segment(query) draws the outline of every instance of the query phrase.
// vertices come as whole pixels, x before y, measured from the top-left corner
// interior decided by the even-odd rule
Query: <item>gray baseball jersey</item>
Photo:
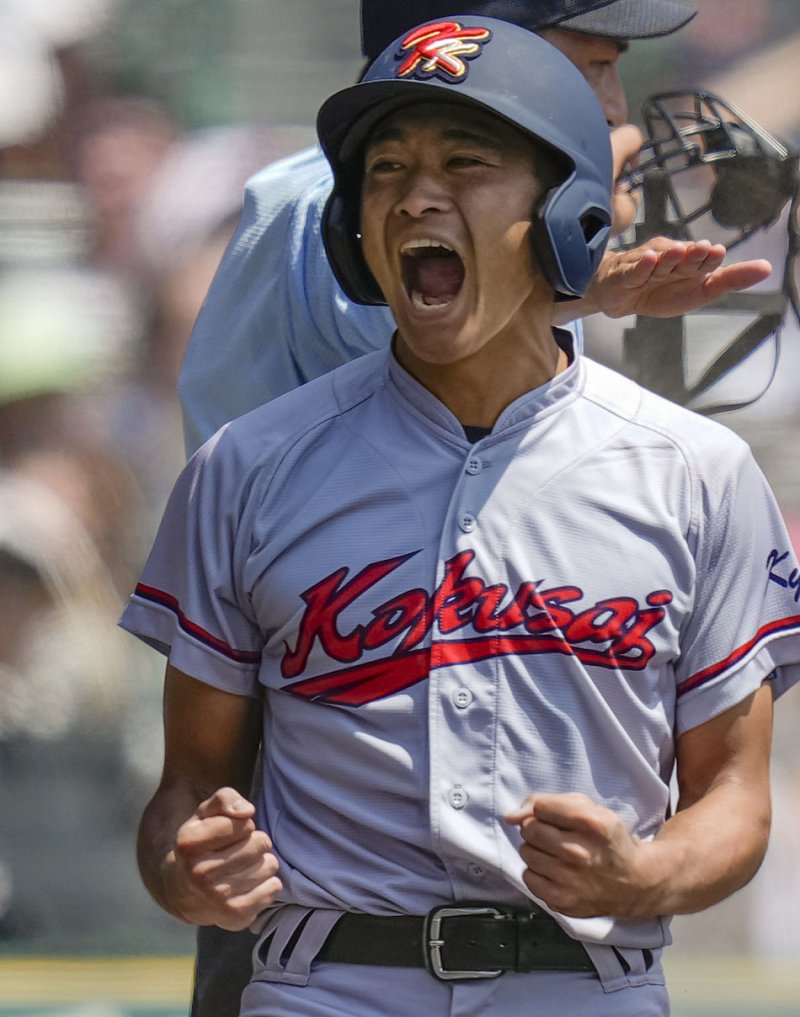
[[[228,424],[192,458],[175,487],[149,560],[120,624],[168,654],[177,668],[213,686],[249,697],[264,691],[264,791],[257,810],[281,860],[282,899],[304,907],[418,914],[455,899],[525,904],[518,830],[502,818],[532,791],[580,791],[611,809],[641,838],[653,838],[668,812],[676,736],[733,707],[771,676],[776,696],[800,678],[800,570],[773,496],[745,444],[725,428],[654,396],[610,370],[578,356],[557,378],[510,404],[487,437],[471,445],[454,415],[401,368],[387,350],[353,362]],[[557,917],[564,927],[586,943],[656,949],[669,941],[668,920]]]

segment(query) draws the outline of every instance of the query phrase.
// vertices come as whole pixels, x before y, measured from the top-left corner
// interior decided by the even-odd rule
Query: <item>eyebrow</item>
[[[438,135],[444,140],[451,141],[461,141],[478,145],[498,151],[504,147],[503,143],[492,135],[475,129],[456,127],[442,128]],[[367,147],[370,148],[377,144],[389,141],[403,141],[408,129],[394,126],[388,126],[375,132],[368,141]]]

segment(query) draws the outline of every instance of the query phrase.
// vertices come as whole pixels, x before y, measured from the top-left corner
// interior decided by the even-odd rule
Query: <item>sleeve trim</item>
[[[188,619],[180,607],[179,601],[171,595],[154,587],[139,583],[135,589],[135,596],[149,602],[167,609],[174,615],[180,628],[189,636],[231,660],[238,663],[255,664],[259,663],[261,656],[259,651],[244,650],[233,647],[229,644]]]
[[[688,677],[678,684],[676,693],[679,697],[694,689],[711,681],[730,668],[740,663],[763,643],[778,636],[795,635],[800,634],[800,615],[795,615],[775,620],[763,626],[751,640],[737,648],[726,658]]]

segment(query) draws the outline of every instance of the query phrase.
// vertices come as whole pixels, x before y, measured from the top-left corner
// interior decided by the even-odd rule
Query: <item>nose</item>
[[[601,87],[598,91],[598,98],[610,128],[616,128],[627,122],[628,116],[628,104],[623,86],[616,68],[610,68],[603,81]]]
[[[396,203],[395,210],[398,214],[418,218],[428,214],[445,211],[451,206],[451,199],[448,190],[438,174],[431,171],[421,170],[410,175],[403,190]]]

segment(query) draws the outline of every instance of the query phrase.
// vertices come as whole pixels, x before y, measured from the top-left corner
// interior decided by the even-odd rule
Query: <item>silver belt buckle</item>
[[[433,976],[442,981],[483,979],[496,978],[503,974],[503,970],[488,970],[468,971],[445,969],[442,964],[442,949],[446,943],[442,936],[442,924],[444,919],[455,916],[491,915],[497,918],[504,918],[504,912],[492,907],[452,907],[444,906],[433,909],[426,917],[423,936],[426,967]]]

